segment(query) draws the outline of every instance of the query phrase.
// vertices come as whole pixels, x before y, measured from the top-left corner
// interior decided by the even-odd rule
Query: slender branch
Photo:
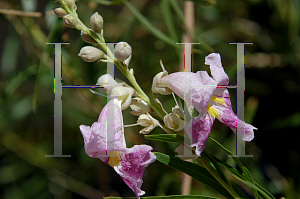
[[[42,15],[42,13],[40,12],[26,12],[17,10],[7,9],[0,9],[0,14],[13,15],[19,16],[32,17],[41,17]]]

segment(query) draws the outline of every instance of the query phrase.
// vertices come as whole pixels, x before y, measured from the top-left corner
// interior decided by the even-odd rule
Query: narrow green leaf
[[[251,174],[249,171],[238,158],[233,156],[234,155],[231,151],[227,149],[222,145],[218,142],[212,138],[210,136],[210,139],[214,141],[216,143],[224,150],[230,155],[241,169],[243,173],[245,178],[243,178],[243,179],[248,181],[252,183],[255,183]],[[257,189],[252,189],[254,197],[257,199],[258,199],[258,194],[256,190]]]
[[[159,141],[164,142],[184,142],[184,137],[180,135],[174,134],[155,134],[151,135],[145,135],[145,138],[151,140]]]
[[[180,40],[177,34],[174,23],[174,16],[173,16],[169,0],[162,0],[160,1],[160,5],[162,12],[162,13],[165,23],[166,26],[170,36],[174,41],[180,41]],[[179,48],[175,48],[176,51],[179,58],[181,56],[181,52]]]
[[[217,163],[229,171],[233,174],[243,179],[247,179],[246,178],[244,174],[233,167],[224,162],[216,157],[212,155]]]
[[[199,195],[198,196],[190,195],[172,195],[170,196],[159,196],[143,197],[139,197],[142,199],[161,199],[159,198],[164,199],[218,199],[214,197],[203,196]],[[136,197],[104,197],[104,199],[136,199]]]
[[[221,160],[214,156],[213,156],[216,161],[216,162],[229,171],[234,175],[244,180],[247,180],[247,178],[244,174],[233,167],[229,165]],[[258,187],[264,192],[270,196],[268,197],[275,199],[270,193],[258,184],[255,181],[254,184]]]
[[[202,153],[202,157],[208,159],[219,174],[222,179],[227,183],[228,183],[228,181],[223,172],[216,161],[215,160],[207,151],[208,150],[204,150]]]
[[[167,43],[177,48],[180,48],[180,45],[176,45],[176,41],[175,41],[164,34],[150,23],[134,6],[129,2],[130,1],[125,0],[123,2],[126,7],[128,8],[141,24],[145,26],[148,30],[158,38]]]
[[[165,21],[166,26],[171,37],[174,41],[179,41],[174,24],[172,13],[170,8],[170,4],[169,0],[161,0],[160,2],[160,6],[162,11],[163,17]]]
[[[162,153],[156,152],[153,153],[156,155],[158,161],[163,163],[164,164],[176,169],[189,175],[199,181],[209,186],[220,193],[221,194],[228,198],[233,198],[223,186],[209,173],[206,169],[201,166],[194,164],[190,162],[184,161],[179,158],[173,157],[170,156]]]
[[[239,176],[233,176],[245,184],[253,189],[254,189],[260,192],[265,198],[270,199],[274,198],[275,199],[275,197],[271,196],[265,192],[261,189],[260,188],[260,187],[254,184],[243,179],[238,177]]]

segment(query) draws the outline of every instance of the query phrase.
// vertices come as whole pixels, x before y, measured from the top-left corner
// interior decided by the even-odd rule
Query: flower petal
[[[195,75],[194,73],[190,72],[176,72],[178,73],[173,73],[161,78],[161,82],[166,82],[170,85],[169,86],[173,91],[175,93],[181,98],[183,99],[185,98],[184,93],[185,95],[184,91],[188,91],[191,86],[191,82],[190,80],[191,76]],[[187,85],[184,84],[185,79],[188,79],[189,84]]]
[[[213,117],[209,114],[205,114],[201,119],[200,115],[196,117],[192,118],[192,119],[189,123],[186,129],[186,131],[189,136],[192,140],[191,145],[191,147],[196,147],[196,149],[195,151],[198,156],[200,156],[206,145],[206,141],[208,138],[210,134],[214,121],[214,117]]]
[[[125,152],[129,150],[126,147],[124,135],[124,127],[117,129],[118,127],[123,126],[123,119],[121,111],[121,102],[116,99],[110,101],[102,110],[99,117],[98,122],[94,122],[92,126],[90,127],[83,125],[80,126],[80,129],[84,138],[85,148],[86,153],[91,157],[96,158],[105,155],[110,152],[106,149],[113,149],[116,151],[121,151]],[[107,106],[113,106],[114,110],[114,126],[115,126],[114,130],[118,130],[114,132],[114,140],[107,140],[107,129],[106,125],[107,121]]]
[[[204,117],[202,116],[207,113],[206,112],[207,105],[211,97],[216,89],[216,81],[211,78],[207,73],[206,71],[199,71],[193,76],[191,76],[192,87],[191,88],[191,97],[193,106],[198,110],[200,117]]]
[[[212,73],[213,78],[217,81],[218,85],[228,85],[229,81],[229,79],[222,66],[220,54],[216,53],[212,53],[205,57],[205,63],[206,65],[210,65],[211,75]]]
[[[229,82],[229,79],[222,66],[220,54],[216,53],[212,53],[205,57],[205,63],[206,65],[210,65],[210,68],[211,74],[216,81],[218,85],[227,86]],[[220,95],[221,95],[226,88],[220,88],[220,87],[216,89],[215,94],[219,96]]]
[[[141,190],[142,181],[142,177],[145,169],[148,165],[156,160],[156,156],[151,152],[152,148],[151,146],[145,145],[136,145],[131,148],[130,148],[128,153],[125,153],[121,154],[120,159],[120,163],[119,165],[114,167],[115,171],[119,174],[124,181],[135,193],[138,198],[145,193],[145,192]]]
[[[236,134],[237,130],[237,126],[239,130],[240,129],[245,129],[241,132],[238,132],[238,136],[242,138],[243,141],[251,141],[254,137],[254,129],[257,130],[257,128],[256,128],[251,125],[246,123],[238,118],[233,111],[231,105],[230,101],[230,97],[227,89],[226,89],[221,97],[216,99],[212,98],[212,100],[210,100],[209,104],[213,110],[214,109],[217,113],[216,116],[218,120],[230,127]]]

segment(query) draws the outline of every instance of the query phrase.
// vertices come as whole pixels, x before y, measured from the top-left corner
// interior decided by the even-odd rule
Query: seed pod
[[[75,28],[78,24],[78,22],[75,16],[71,14],[66,14],[68,15],[64,15],[63,18],[65,25],[71,28]]]
[[[98,14],[98,12],[94,13],[90,18],[90,23],[92,28],[96,33],[100,33],[103,28],[103,20],[102,16]]]
[[[130,45],[126,42],[120,42],[118,43],[117,43],[115,47],[114,54],[116,58],[119,62],[122,62],[128,58],[129,58],[132,53],[132,50]]]
[[[98,60],[104,57],[104,53],[100,50],[97,48],[89,46],[86,46],[81,49],[79,54],[77,55],[80,56],[84,61],[89,62],[93,62]]]
[[[82,40],[88,43],[96,43],[96,41],[88,34],[82,30],[81,31],[81,36]]]
[[[67,15],[67,12],[62,8],[61,7],[53,9],[54,12],[58,17],[63,18],[63,16]]]

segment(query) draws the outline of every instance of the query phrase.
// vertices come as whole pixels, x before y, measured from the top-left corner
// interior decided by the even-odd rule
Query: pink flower
[[[232,109],[229,92],[224,86],[228,86],[229,79],[222,66],[220,54],[212,53],[205,58],[205,64],[210,65],[210,69],[212,76],[211,78],[206,71],[198,71],[197,73],[183,72],[174,73],[164,77],[160,80],[168,83],[170,88],[180,97],[188,102],[192,102],[193,106],[198,110],[199,114],[197,117],[192,118],[187,127],[187,133],[192,139],[191,147],[196,147],[196,154],[200,156],[206,145],[206,141],[210,134],[211,128],[216,118],[231,128],[236,133],[237,127],[245,129],[243,133],[238,132],[238,136],[242,138],[243,141],[251,141],[254,137],[253,129],[258,129],[238,119]],[[185,83],[181,82],[186,78],[189,84],[185,88]],[[186,89],[188,92],[184,92]]]
[[[136,145],[131,148],[127,148],[125,142],[123,125],[123,119],[121,109],[121,102],[117,99],[112,99],[102,110],[99,117],[98,122],[94,122],[91,127],[84,125],[80,125],[80,129],[84,138],[85,148],[86,153],[91,157],[100,159],[107,164],[113,167],[123,180],[134,192],[138,198],[145,193],[145,192],[140,189],[142,184],[142,177],[145,169],[148,165],[156,160],[156,156],[151,152],[152,147],[147,145]],[[107,122],[107,106],[113,106],[114,110],[114,140],[107,139],[107,130],[106,126]]]

